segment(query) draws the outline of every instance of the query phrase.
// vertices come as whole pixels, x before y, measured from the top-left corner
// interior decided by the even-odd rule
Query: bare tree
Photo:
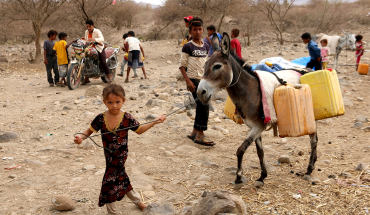
[[[285,30],[284,26],[286,21],[286,16],[288,12],[292,7],[292,6],[295,1],[296,0],[285,0],[282,2],[279,0],[259,0],[258,3],[258,9],[268,18],[279,43],[283,46],[284,42],[283,34]]]
[[[76,7],[78,11],[78,17],[80,21],[84,24],[84,21],[91,19],[94,19],[98,17],[99,13],[100,12],[110,6],[113,2],[113,0],[72,0],[72,2],[78,7]]]
[[[36,63],[41,57],[41,47],[40,45],[41,31],[47,19],[56,11],[60,8],[60,6],[66,2],[66,0],[40,0],[36,1],[32,0],[12,0],[17,4],[11,4],[14,6],[13,9],[20,12],[30,20],[31,20],[33,29],[35,34],[36,57],[35,55]]]
[[[114,11],[112,15],[114,26],[119,30],[124,26],[131,28],[133,23],[132,22],[135,16],[143,7],[138,5],[137,3],[132,0],[127,0],[118,3],[114,6],[117,7]]]

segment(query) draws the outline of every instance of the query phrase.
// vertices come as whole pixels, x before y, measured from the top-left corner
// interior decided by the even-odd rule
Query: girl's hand
[[[156,123],[162,123],[166,120],[166,116],[164,115],[159,117],[158,117],[154,120],[157,120]]]
[[[47,65],[48,63],[48,61],[45,57],[44,64]]]
[[[76,136],[74,140],[75,143],[77,144],[81,144],[83,140],[80,136]]]
[[[88,41],[95,42],[95,39],[91,38],[88,38]]]

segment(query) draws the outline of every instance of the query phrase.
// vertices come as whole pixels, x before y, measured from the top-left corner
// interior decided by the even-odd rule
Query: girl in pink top
[[[328,43],[327,39],[324,39],[320,41],[320,43],[322,47],[320,48],[321,52],[322,62],[322,68],[324,71],[327,67],[328,61],[329,61],[328,57],[330,54],[330,49],[331,48],[327,47],[327,43]]]

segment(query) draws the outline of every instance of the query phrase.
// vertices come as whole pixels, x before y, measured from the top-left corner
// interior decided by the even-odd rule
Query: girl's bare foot
[[[125,83],[128,83],[130,81],[127,79],[126,78]]]
[[[143,210],[149,205],[147,205],[142,202],[141,202],[138,206],[141,211],[145,211]]]

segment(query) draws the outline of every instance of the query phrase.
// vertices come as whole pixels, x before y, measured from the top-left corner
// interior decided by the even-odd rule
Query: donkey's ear
[[[220,44],[218,36],[215,32],[212,36],[212,41],[211,39],[212,44],[212,48],[214,54],[215,52],[220,50]]]
[[[229,35],[225,32],[224,31],[223,36],[221,43],[222,49],[222,53],[227,56],[229,55],[230,49],[230,39]]]

